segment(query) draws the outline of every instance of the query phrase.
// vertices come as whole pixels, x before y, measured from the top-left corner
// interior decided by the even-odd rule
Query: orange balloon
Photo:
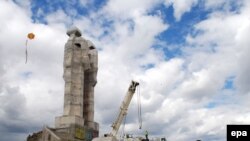
[[[34,39],[35,38],[35,34],[34,33],[30,33],[26,36],[30,39]]]

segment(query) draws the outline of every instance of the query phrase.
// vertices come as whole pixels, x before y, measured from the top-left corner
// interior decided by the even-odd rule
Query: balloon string
[[[27,63],[28,55],[27,47],[28,41],[27,39],[25,44],[26,46],[25,55],[26,53],[26,58],[25,65]]]

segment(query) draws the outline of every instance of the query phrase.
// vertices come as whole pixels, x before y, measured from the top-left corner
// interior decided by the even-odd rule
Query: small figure
[[[145,134],[146,140],[148,140],[148,131],[146,129]]]

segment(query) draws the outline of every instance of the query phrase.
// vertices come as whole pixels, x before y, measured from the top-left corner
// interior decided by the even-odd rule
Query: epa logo
[[[250,131],[250,125],[227,125],[227,141],[250,141],[250,136],[248,136],[248,134]]]
[[[247,131],[232,131],[231,134],[231,136],[235,136],[237,138],[242,136],[246,137],[247,135]]]

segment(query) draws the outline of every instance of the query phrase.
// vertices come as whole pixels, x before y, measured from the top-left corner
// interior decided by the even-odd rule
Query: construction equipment
[[[120,111],[118,116],[114,123],[113,123],[111,127],[112,127],[112,129],[111,133],[107,134],[103,137],[94,138],[92,141],[118,141],[118,139],[116,137],[118,131],[123,120],[127,113],[128,107],[135,92],[136,88],[139,84],[138,82],[134,81],[132,81],[129,87],[126,95],[120,107]]]

